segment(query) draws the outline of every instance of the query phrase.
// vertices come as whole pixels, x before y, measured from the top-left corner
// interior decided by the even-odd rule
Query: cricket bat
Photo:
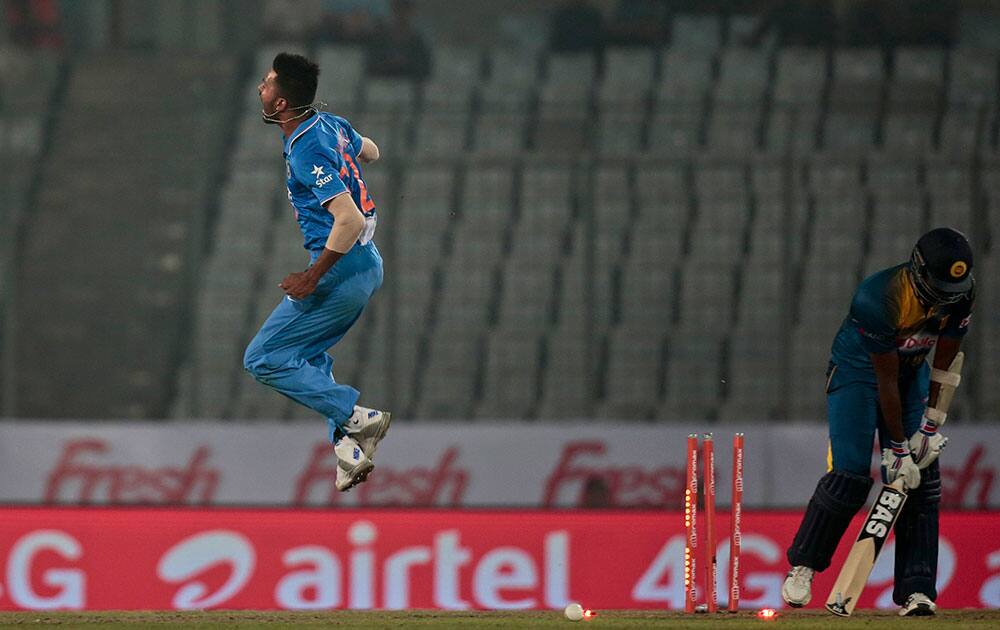
[[[825,604],[827,610],[838,616],[849,616],[853,611],[881,550],[901,512],[907,496],[903,488],[903,479],[898,479],[889,485],[883,485],[864,522],[857,538],[848,555]]]

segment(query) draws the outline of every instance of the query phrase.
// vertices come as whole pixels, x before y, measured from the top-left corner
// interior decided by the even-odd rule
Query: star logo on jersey
[[[313,170],[312,168],[311,174],[315,176],[318,179],[324,175],[324,170],[322,166],[313,165]]]

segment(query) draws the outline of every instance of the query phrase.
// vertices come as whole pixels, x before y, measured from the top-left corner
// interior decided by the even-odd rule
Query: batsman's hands
[[[900,442],[890,441],[890,447],[882,450],[882,466],[885,473],[886,483],[890,484],[899,478],[903,479],[904,489],[909,490],[917,488],[920,484],[920,470],[911,455],[906,441]]]
[[[919,469],[924,469],[936,460],[947,444],[948,438],[938,433],[939,424],[925,414],[920,429],[909,440],[909,448]]]
[[[294,299],[300,300],[306,298],[314,292],[318,284],[319,279],[308,270],[301,272],[295,272],[288,274],[279,286],[287,295]]]

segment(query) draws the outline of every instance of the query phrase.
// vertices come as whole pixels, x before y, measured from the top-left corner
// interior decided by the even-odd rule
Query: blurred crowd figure
[[[7,24],[8,35],[12,44],[30,48],[60,49],[64,45],[59,8],[57,0],[8,0],[5,4],[6,11],[3,16]]]
[[[265,35],[271,41],[363,46],[366,50],[366,71],[369,76],[424,78],[430,73],[431,54],[425,39],[414,27],[415,2],[411,0],[265,0],[263,18]],[[319,19],[303,19],[303,16],[320,16]]]
[[[894,48],[900,46],[933,46],[946,47],[955,44],[959,6],[956,0],[852,0],[783,0],[774,2],[763,12],[756,31],[745,43],[756,44],[767,33],[773,34],[780,45],[819,46],[837,45]]]
[[[619,0],[609,12],[603,12],[593,0],[563,0],[550,16],[550,46],[553,50],[571,52],[597,50],[606,44],[618,46],[660,46],[669,44],[672,22],[676,15],[711,14],[752,16],[757,18],[757,27],[747,35],[730,35],[730,44],[753,46],[771,38],[781,45],[812,46],[868,46],[890,48],[901,46],[950,46],[955,43],[959,8],[959,0]]]
[[[414,28],[415,9],[413,0],[391,0],[391,12],[388,18],[377,22],[367,45],[367,71],[369,75],[385,77],[409,77],[421,79],[425,78],[430,74],[431,64],[431,55],[430,50],[422,35]]]

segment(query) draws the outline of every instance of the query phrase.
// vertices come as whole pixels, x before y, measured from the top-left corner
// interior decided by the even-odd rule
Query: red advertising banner
[[[574,599],[591,608],[683,608],[684,523],[681,513],[606,511],[357,511],[102,509],[0,508],[0,610],[49,609],[336,609],[340,608],[539,609],[561,608]],[[943,513],[938,602],[942,607],[1000,607],[1000,515],[993,513]],[[781,607],[780,589],[787,567],[784,551],[798,524],[799,513],[744,512],[741,566],[744,608]],[[891,608],[892,538],[880,558],[858,607]],[[860,514],[840,547],[832,569],[816,577],[812,606],[820,606],[862,520]],[[727,602],[728,514],[717,520],[720,606]]]

